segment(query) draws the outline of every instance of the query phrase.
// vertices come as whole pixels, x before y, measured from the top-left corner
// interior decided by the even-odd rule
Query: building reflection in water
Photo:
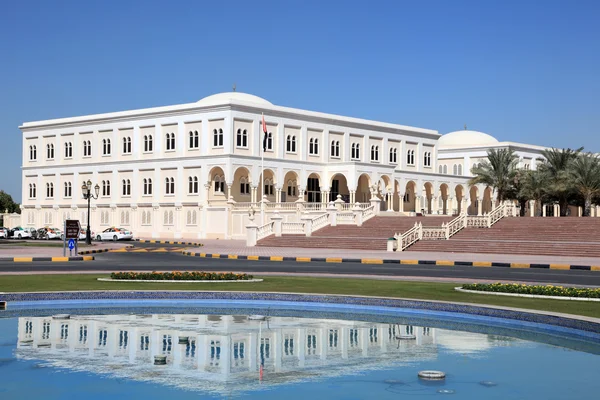
[[[119,315],[73,316],[69,319],[61,320],[50,317],[19,317],[17,355],[21,359],[42,360],[53,366],[135,380],[154,382],[190,390],[198,390],[224,394],[255,389],[260,385],[271,385],[356,374],[371,369],[389,368],[409,363],[436,360],[438,349],[463,354],[481,353],[496,345],[506,345],[505,339],[479,334],[406,325],[339,320],[286,317],[270,317],[265,321],[249,320],[246,316],[192,315],[155,314],[151,315]],[[167,366],[154,366],[155,355],[166,355]]]

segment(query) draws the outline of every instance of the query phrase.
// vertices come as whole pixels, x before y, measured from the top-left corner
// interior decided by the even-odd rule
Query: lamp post
[[[90,218],[90,206],[91,198],[97,199],[98,197],[100,188],[97,183],[94,188],[95,194],[96,195],[92,194],[92,182],[89,180],[83,184],[81,188],[82,190],[83,198],[87,200],[88,204],[87,209],[87,221],[86,240],[86,244],[91,245],[91,239]]]

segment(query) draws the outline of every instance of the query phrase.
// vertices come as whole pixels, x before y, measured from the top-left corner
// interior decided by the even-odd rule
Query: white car
[[[0,238],[7,238],[8,233],[6,232],[8,231],[3,228],[0,228]]]
[[[109,240],[115,241],[122,240],[133,240],[133,233],[130,231],[123,228],[116,228],[112,227],[114,228],[109,228],[105,230],[99,234],[97,234],[96,238],[98,241]]]
[[[86,240],[86,229],[81,229],[79,235],[79,240],[81,241]],[[95,234],[92,230],[91,235],[91,239],[95,239]]]
[[[48,240],[56,239],[60,239],[62,238],[62,234],[59,228],[50,228],[48,230],[47,228],[46,237],[44,237]]]
[[[27,238],[31,238],[31,234],[30,231],[25,229],[21,227],[15,227],[13,231],[12,238],[17,239]]]

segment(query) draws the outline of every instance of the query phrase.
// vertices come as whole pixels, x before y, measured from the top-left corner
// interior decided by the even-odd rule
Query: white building
[[[182,238],[243,238],[249,217],[248,209],[266,209],[261,223],[269,222],[272,211],[279,210],[285,222],[298,222],[303,213],[323,213],[328,202],[341,198],[346,205],[340,208],[348,211],[351,204],[372,202],[377,212],[453,214],[465,211],[478,215],[492,210],[493,192],[482,187],[467,189],[468,173],[472,165],[484,159],[486,150],[492,147],[509,146],[516,149],[524,164],[534,168],[543,148],[498,141],[487,134],[464,130],[440,136],[437,131],[278,106],[252,95],[231,91],[206,97],[196,103],[25,123],[20,128],[23,133],[22,225],[28,227],[59,225],[67,218],[87,220],[87,205],[81,195],[81,185],[88,180],[99,185],[99,199],[92,200],[91,229],[97,232],[112,226],[128,227],[138,237]],[[261,159],[263,142],[262,119],[264,113],[267,131],[263,178]]]

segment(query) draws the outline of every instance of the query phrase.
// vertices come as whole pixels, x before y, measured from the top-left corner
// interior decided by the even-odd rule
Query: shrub
[[[499,283],[494,283],[492,284],[463,284],[461,288],[468,290],[491,292],[511,293],[537,295],[569,297],[592,298],[600,298],[600,289],[581,288],[546,285],[507,284]]]
[[[252,280],[254,276],[243,273],[242,274],[228,273],[218,273],[197,271],[185,272],[174,271],[172,272],[155,272],[115,272],[111,273],[111,279],[120,280],[163,280],[168,281],[172,280],[176,281],[197,280],[211,280],[215,281],[226,280]]]

